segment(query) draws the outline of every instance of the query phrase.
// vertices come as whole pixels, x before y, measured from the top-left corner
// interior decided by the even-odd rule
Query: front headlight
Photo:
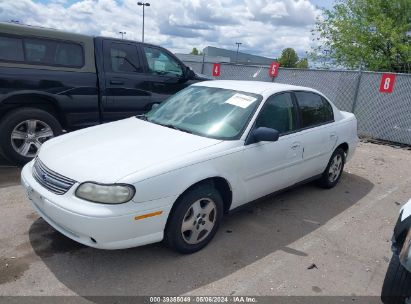
[[[120,184],[111,184],[107,185],[103,184],[99,184],[91,182],[85,182],[80,185],[77,189],[75,193],[77,197],[93,202],[97,203],[112,204],[119,204],[124,203],[130,201],[133,197],[135,193],[135,189],[132,185]]]

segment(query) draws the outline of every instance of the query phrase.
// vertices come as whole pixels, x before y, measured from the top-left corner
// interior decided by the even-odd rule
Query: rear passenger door
[[[300,136],[303,147],[303,165],[301,169],[302,179],[306,179],[322,173],[327,165],[336,143],[337,139],[337,135],[335,131],[333,110],[329,102],[324,98],[318,94],[311,92],[297,91],[295,94],[299,110],[300,122]]]
[[[185,66],[170,53],[166,50],[162,48],[150,45],[142,45],[143,55],[145,62],[147,72],[146,77],[147,80],[150,84],[150,89],[152,93],[152,103],[160,103],[170,96],[176,93],[189,85],[185,76]]]
[[[122,42],[115,40],[103,40],[103,47],[104,66],[105,76],[105,86],[102,111],[103,111],[103,120],[106,122],[121,119],[146,112],[151,109],[151,100],[150,85],[146,78],[140,54],[140,47],[132,42]]]

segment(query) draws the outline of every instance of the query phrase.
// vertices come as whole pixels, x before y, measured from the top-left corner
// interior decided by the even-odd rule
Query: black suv
[[[33,158],[43,142],[64,132],[144,113],[151,109],[153,104],[160,103],[169,96],[195,82],[206,79],[197,75],[170,52],[158,46],[132,41],[100,37],[95,37],[30,26],[7,23],[0,23],[0,153],[10,161],[21,164]]]

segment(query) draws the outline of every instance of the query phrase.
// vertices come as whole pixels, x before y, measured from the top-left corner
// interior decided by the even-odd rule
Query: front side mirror
[[[276,130],[271,128],[263,127],[259,127],[255,129],[254,129],[247,140],[246,144],[250,144],[259,142],[263,141],[267,141],[274,142],[278,140],[279,136],[279,132]]]
[[[151,107],[151,110],[153,110],[159,107],[161,105],[158,103],[153,103]]]
[[[193,79],[195,77],[195,73],[194,72],[190,67],[186,66],[185,75],[187,80],[188,79]]]

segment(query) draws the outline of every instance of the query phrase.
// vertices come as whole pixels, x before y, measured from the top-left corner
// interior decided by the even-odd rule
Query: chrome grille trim
[[[37,182],[50,191],[56,194],[60,195],[64,194],[77,182],[69,178],[63,176],[53,171],[48,168],[42,163],[38,157],[36,157],[32,172],[33,177],[35,178]]]

